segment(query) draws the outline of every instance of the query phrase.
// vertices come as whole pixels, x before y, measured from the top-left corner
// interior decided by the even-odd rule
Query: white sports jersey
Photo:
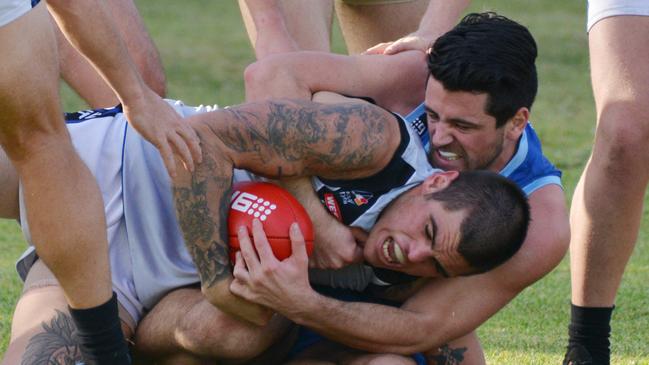
[[[0,0],[0,27],[9,23],[14,20],[18,18],[27,12],[32,9],[32,0]]]
[[[649,16],[649,1],[645,0],[588,0],[588,12],[587,31],[590,31],[593,25],[600,20],[608,17],[624,15],[634,15]]]
[[[96,179],[104,200],[113,285],[119,300],[136,322],[140,320],[144,310],[149,309],[169,290],[198,282],[199,278],[190,256],[186,249],[176,221],[169,178],[163,162],[156,148],[140,136],[134,129],[129,127],[120,107],[85,111],[66,115],[67,125],[75,148]],[[17,262],[18,273],[24,279],[35,258],[33,248],[29,248]],[[170,102],[176,111],[183,116],[209,111],[212,107],[188,107],[179,102]],[[20,197],[21,227],[27,241],[31,243],[29,229],[21,188]],[[249,180],[250,176],[246,171],[235,170],[235,181]],[[83,253],[79,252],[79,259],[84,260]]]
[[[157,148],[141,137],[134,129],[129,127],[120,107],[116,108],[84,111],[68,115],[66,119],[72,140],[79,154],[96,178],[105,204],[113,285],[119,300],[136,322],[140,320],[144,311],[149,309],[171,290],[188,285],[199,283],[200,279],[191,257],[187,250],[176,218],[170,180]],[[354,205],[361,207],[351,214],[356,217],[351,224],[367,229],[372,226],[379,212],[397,196],[422,181],[434,171],[427,162],[424,150],[417,136],[400,117],[395,117],[395,122],[399,123],[402,141],[393,158],[384,171],[367,179],[356,180],[360,189],[374,189],[377,199],[369,198],[368,205],[357,199]],[[180,115],[185,116],[208,111],[212,108],[184,106],[181,102],[174,102],[173,106]],[[28,250],[17,264],[18,271],[24,279],[34,257],[33,248]],[[350,182],[317,180],[321,189],[335,189],[343,198],[345,188]],[[30,236],[22,195],[20,201],[22,229],[29,242]],[[254,175],[242,170],[234,170],[234,181],[246,181],[254,179]],[[381,177],[387,174],[391,177],[381,183]]]

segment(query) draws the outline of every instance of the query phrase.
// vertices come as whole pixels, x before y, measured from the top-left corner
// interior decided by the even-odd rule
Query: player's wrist
[[[286,305],[285,308],[275,308],[278,312],[299,325],[309,325],[313,323],[316,317],[320,316],[323,312],[323,308],[326,308],[327,300],[331,300],[330,299],[318,293],[309,286],[308,290],[302,292],[299,298],[294,298],[291,303]]]

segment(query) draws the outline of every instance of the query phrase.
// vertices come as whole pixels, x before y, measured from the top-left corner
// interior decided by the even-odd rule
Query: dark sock
[[[572,360],[574,365],[582,364],[605,365],[610,364],[610,340],[609,340],[611,329],[610,324],[612,312],[615,307],[581,307],[571,304],[571,322],[569,326],[569,339],[568,350],[563,364],[567,364]]]
[[[96,307],[87,309],[75,309],[69,308],[71,316],[77,329],[76,335],[80,345],[80,349],[86,365],[126,365],[131,364],[130,356],[128,348],[122,332],[118,312],[117,302],[115,292],[112,297],[108,302]]]

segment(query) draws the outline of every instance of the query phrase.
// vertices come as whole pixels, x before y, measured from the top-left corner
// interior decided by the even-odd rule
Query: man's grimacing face
[[[365,260],[373,266],[404,272],[411,275],[426,277],[456,276],[470,273],[472,270],[470,266],[457,250],[461,238],[460,228],[467,211],[447,211],[440,202],[424,196],[443,189],[458,176],[457,171],[434,173],[418,186],[403,194],[386,208],[370,232],[363,249]]]
[[[429,158],[433,166],[445,170],[455,170],[459,171],[485,169],[498,172],[506,165],[515,150],[517,139],[510,139],[505,135],[509,122],[496,129],[496,118],[484,112],[488,97],[487,93],[475,93],[463,91],[447,91],[440,82],[431,76],[428,80],[425,101],[431,145],[431,150]]]

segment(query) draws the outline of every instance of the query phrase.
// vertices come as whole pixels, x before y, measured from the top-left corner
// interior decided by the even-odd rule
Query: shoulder
[[[529,122],[521,136],[516,152],[510,161],[501,171],[500,174],[509,178],[519,185],[528,196],[537,190],[548,185],[556,185],[561,187],[561,171],[552,164],[543,153],[540,140]]]

